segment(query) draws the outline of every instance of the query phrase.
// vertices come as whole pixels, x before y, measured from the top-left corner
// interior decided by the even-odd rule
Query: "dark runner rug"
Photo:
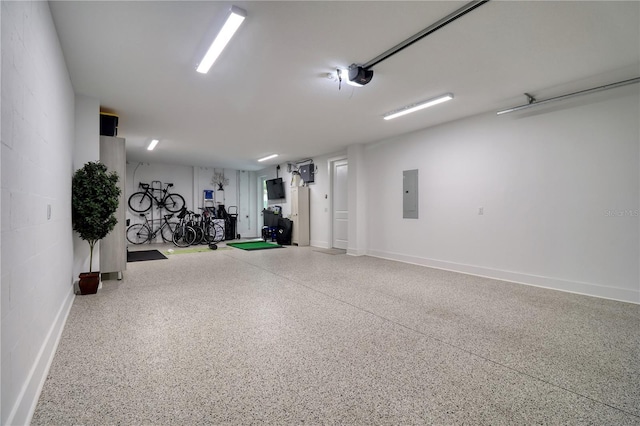
[[[135,251],[127,252],[127,262],[134,262],[143,261],[156,260],[167,259],[167,257],[163,255],[160,251],[156,250],[145,250],[141,251]]]

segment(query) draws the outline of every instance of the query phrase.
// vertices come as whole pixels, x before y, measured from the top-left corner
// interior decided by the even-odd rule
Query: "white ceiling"
[[[527,103],[524,91],[540,99],[640,76],[640,2],[539,2],[491,1],[374,67],[373,81],[364,87],[341,86],[325,76],[338,66],[367,62],[465,4],[459,1],[292,2],[119,1],[109,2],[51,1],[50,6],[76,93],[99,99],[102,107],[120,115],[119,135],[127,139],[127,160],[254,170],[265,167],[255,159],[275,152],[281,156],[265,164],[293,161],[344,150],[350,144],[372,142],[472,115]],[[195,73],[196,52],[212,24],[234,4],[247,10],[247,19],[207,76]],[[448,92],[454,93],[455,100],[393,121],[382,120],[383,113]],[[154,152],[147,152],[145,146],[152,137],[162,140]]]

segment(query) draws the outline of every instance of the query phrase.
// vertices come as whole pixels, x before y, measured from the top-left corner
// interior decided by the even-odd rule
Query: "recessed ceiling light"
[[[206,74],[229,42],[246,17],[246,12],[247,11],[232,5],[225,23],[220,31],[211,44],[203,58],[195,70],[200,73]]]
[[[159,142],[159,140],[157,139],[153,139],[149,144],[147,148],[149,151],[153,150]]]
[[[382,117],[386,120],[389,120],[395,118],[414,112],[436,105],[445,102],[454,98],[453,94],[449,93],[442,96],[418,103],[407,106],[395,111],[386,114]]]
[[[278,154],[274,154],[267,156],[257,160],[259,162],[261,162],[274,158],[278,156]]]

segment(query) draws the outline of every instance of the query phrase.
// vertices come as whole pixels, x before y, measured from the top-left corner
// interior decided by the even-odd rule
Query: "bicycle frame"
[[[173,183],[166,183],[164,189],[157,189],[162,192],[160,197],[155,196],[154,192],[157,190],[150,186],[152,185],[140,182],[139,186],[143,191],[136,192],[129,197],[128,204],[131,210],[138,213],[143,213],[151,209],[155,205],[159,210],[164,209],[172,213],[177,213],[185,206],[185,199],[179,194],[169,192],[169,188],[173,187]]]
[[[154,221],[150,221],[145,214],[140,214],[140,217],[144,217],[144,223],[136,223],[127,228],[127,234],[126,236],[128,241],[133,244],[142,244],[147,242],[151,243],[157,236],[159,233],[164,242],[172,241],[173,232],[175,231],[175,226],[168,220],[174,216],[173,214],[165,215],[160,221],[160,226],[154,230]]]
[[[158,205],[162,204],[164,199],[165,199],[168,192],[169,188],[173,186],[173,183],[165,183],[165,188],[161,189],[162,197],[158,199],[154,194],[155,190],[151,186],[151,185],[140,182],[139,187],[143,189],[145,193],[149,195]]]

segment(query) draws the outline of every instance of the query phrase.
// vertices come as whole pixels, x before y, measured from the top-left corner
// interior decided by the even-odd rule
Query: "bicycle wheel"
[[[204,223],[203,226],[204,235],[203,236],[203,243],[210,244],[208,243],[213,243],[213,239],[215,231],[214,231],[212,223]]]
[[[151,233],[149,228],[144,224],[134,224],[127,228],[126,237],[129,242],[133,244],[142,244],[148,241],[151,237]]]
[[[178,226],[175,231],[173,235],[173,243],[178,247],[187,247],[191,245],[194,241],[196,237],[196,232],[192,227],[188,226]]]
[[[161,236],[164,242],[172,242],[173,240],[173,234],[178,224],[177,222],[166,222],[161,229]]]
[[[193,224],[195,225],[191,225],[191,226],[194,230],[196,232],[196,236],[194,241],[193,244],[200,244],[203,242],[204,238],[204,231],[201,226],[197,225]]]
[[[152,201],[151,197],[148,193],[144,192],[136,192],[129,197],[128,204],[131,209],[135,212],[139,212],[140,213],[148,211],[152,205]]]
[[[161,201],[167,211],[172,213],[176,213],[180,211],[185,205],[185,201],[183,197],[179,194],[169,194]]]
[[[216,243],[224,240],[225,239],[225,235],[224,228],[220,225],[217,223],[212,223],[209,230],[210,234],[210,241],[208,242],[212,242]]]

